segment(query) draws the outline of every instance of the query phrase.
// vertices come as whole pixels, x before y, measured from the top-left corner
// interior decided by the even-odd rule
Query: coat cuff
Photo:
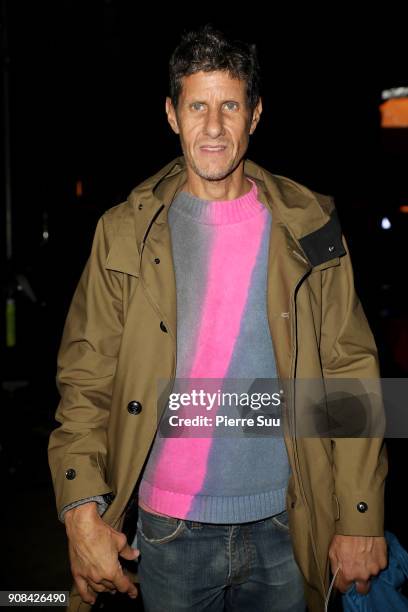
[[[60,516],[64,508],[71,504],[90,497],[89,492],[93,493],[93,497],[98,496],[102,496],[111,492],[112,488],[103,478],[102,471],[94,455],[66,455],[61,462],[55,475],[54,488],[56,492],[58,516]],[[109,499],[104,500],[109,503]]]
[[[351,492],[346,496],[334,496],[335,500],[335,511],[337,515],[335,522],[335,533],[341,535],[364,536],[377,536],[384,537],[384,503],[383,496],[380,492],[375,493],[366,490],[362,490],[357,492]]]

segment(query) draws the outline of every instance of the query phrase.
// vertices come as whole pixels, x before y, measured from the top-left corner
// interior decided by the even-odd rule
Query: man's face
[[[253,133],[259,120],[263,108],[260,99],[251,118],[247,102],[245,82],[231,77],[228,73],[221,71],[206,72],[202,71],[182,78],[182,87],[176,111],[172,104],[170,98],[166,98],[166,111],[169,122],[174,132],[180,135],[181,146],[188,168],[205,180],[220,180],[226,177],[238,166],[248,147],[249,135]]]

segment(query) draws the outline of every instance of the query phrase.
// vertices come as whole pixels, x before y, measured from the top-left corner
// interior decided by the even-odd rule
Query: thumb
[[[120,551],[119,555],[128,560],[135,560],[140,554],[140,550],[138,549],[133,548],[128,544]]]

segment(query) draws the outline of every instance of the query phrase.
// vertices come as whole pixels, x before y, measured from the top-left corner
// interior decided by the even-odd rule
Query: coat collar
[[[314,243],[318,237],[316,233],[322,230],[333,221],[331,213],[334,209],[334,205],[330,197],[317,194],[299,183],[282,176],[272,174],[249,159],[244,159],[244,173],[256,182],[258,189],[259,197],[263,204],[269,208],[273,216],[285,225],[298,246],[301,253],[303,252],[307,260],[311,261],[309,245],[314,237]],[[129,201],[137,214],[137,222],[138,246],[140,246],[145,234],[157,215],[155,222],[159,224],[167,222],[167,216],[170,205],[176,194],[185,182],[187,177],[186,165],[184,156],[180,156],[168,164],[156,174],[145,181],[131,192]],[[331,255],[329,259],[340,254],[336,252]],[[332,231],[330,237],[334,240]]]
[[[292,252],[305,267],[324,265],[346,253],[341,240],[341,232],[332,198],[314,192],[303,185],[283,176],[272,174],[251,160],[244,159],[244,173],[257,183],[259,200],[271,211],[274,222],[283,226],[291,240]],[[107,268],[126,272],[138,276],[143,245],[153,224],[160,226],[167,223],[168,210],[175,196],[187,179],[186,165],[184,156],[179,156],[132,190],[128,198],[126,208],[123,212],[119,228],[110,250],[106,264]],[[136,242],[140,262],[136,261],[134,246]]]

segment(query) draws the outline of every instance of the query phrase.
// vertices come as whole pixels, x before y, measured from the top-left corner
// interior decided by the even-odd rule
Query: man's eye
[[[238,106],[239,105],[235,102],[228,102],[224,104],[226,106],[228,110],[235,110]]]
[[[194,103],[193,102],[191,106],[193,110],[201,110],[201,109],[204,105],[204,104],[197,102]]]

